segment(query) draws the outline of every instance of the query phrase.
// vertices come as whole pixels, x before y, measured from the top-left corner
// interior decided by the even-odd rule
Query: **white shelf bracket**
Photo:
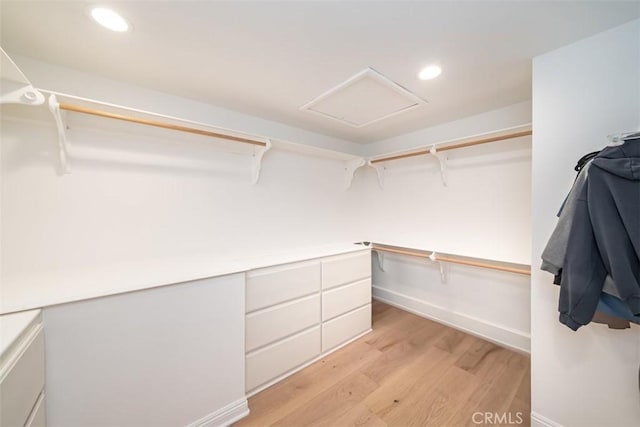
[[[443,155],[437,152],[436,146],[432,145],[429,151],[431,155],[432,155],[438,160],[440,168],[440,172],[443,185],[447,187],[446,165],[445,159]]]
[[[383,165],[379,165],[373,164],[370,160],[367,162],[368,166],[369,166],[375,169],[378,178],[378,182],[381,189],[384,189],[384,171],[387,169]]]
[[[34,105],[41,105],[45,102],[45,98],[43,94],[37,90],[31,85],[24,85],[3,79],[2,84],[2,96],[0,96],[0,104],[7,104],[11,103],[15,104]]]
[[[268,150],[272,148],[272,141],[268,138],[265,146],[261,147],[255,149],[252,160],[252,167],[251,184],[255,185],[259,181],[262,164],[263,156]]]
[[[379,251],[373,251],[376,253],[379,267],[382,272],[385,272],[384,263],[384,253],[383,253]]]
[[[43,94],[32,86],[28,79],[4,50],[0,46],[0,104],[13,104],[36,105],[41,105],[45,103],[45,98]]]
[[[69,162],[69,145],[66,136],[66,130],[59,104],[56,99],[55,95],[50,95],[48,102],[48,107],[54,118],[56,124],[58,136],[58,141],[59,155],[61,168],[64,174],[68,174],[71,173]]]
[[[344,187],[346,191],[351,187],[355,174],[356,170],[365,165],[366,161],[361,158],[358,158],[347,161],[345,165],[345,178]]]
[[[437,259],[437,255],[436,252],[433,252],[429,255],[429,259],[434,262],[437,262],[439,266],[441,280],[442,284],[447,283],[447,272],[445,263],[442,262]]]

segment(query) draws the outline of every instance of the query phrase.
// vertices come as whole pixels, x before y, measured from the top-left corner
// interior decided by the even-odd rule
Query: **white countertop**
[[[5,354],[5,353],[20,336],[38,316],[41,311],[39,310],[31,310],[17,313],[2,315],[0,317],[0,360]]]
[[[168,259],[152,259],[145,261],[136,260],[135,263],[104,266],[100,271],[93,270],[87,271],[76,270],[72,273],[52,271],[45,275],[3,279],[11,282],[11,286],[1,289],[0,313],[10,313],[76,301],[186,282],[196,280],[244,272],[259,268],[366,250],[370,248],[349,242],[336,244],[292,249],[278,252],[262,253],[250,253],[246,252],[242,255],[200,254]]]

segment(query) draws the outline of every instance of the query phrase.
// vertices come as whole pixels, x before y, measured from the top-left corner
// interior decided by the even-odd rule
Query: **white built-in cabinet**
[[[246,333],[245,337],[246,365],[246,392],[252,394],[295,372],[317,358],[338,348],[371,329],[371,275],[370,250],[364,250],[353,253],[276,266],[249,271],[246,276]]]
[[[44,388],[45,384],[45,358],[44,335],[40,310],[32,311],[0,316],[0,345],[1,349],[0,356],[0,427],[42,427],[46,425]]]

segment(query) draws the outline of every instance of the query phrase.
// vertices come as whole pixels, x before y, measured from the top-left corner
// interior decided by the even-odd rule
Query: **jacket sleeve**
[[[549,272],[557,276],[564,265],[566,256],[568,240],[570,231],[575,215],[575,211],[577,207],[579,195],[583,194],[587,179],[590,163],[587,163],[580,173],[576,178],[574,183],[569,193],[565,199],[558,215],[558,221],[554,230],[551,235],[547,244],[541,255],[542,261],[541,269]]]
[[[579,199],[576,207],[574,219],[570,230],[565,261],[562,278],[559,303],[560,321],[573,330],[577,330],[581,326],[588,324],[592,319],[596,310],[607,272],[600,255],[595,237],[585,193]]]

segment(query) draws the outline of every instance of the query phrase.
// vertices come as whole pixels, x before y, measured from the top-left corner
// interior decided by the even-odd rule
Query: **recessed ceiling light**
[[[442,71],[440,67],[436,65],[429,65],[421,70],[418,76],[421,80],[429,80],[438,77],[441,73]]]
[[[126,19],[111,9],[104,7],[93,7],[90,11],[91,17],[98,23],[104,27],[110,30],[118,32],[125,32],[129,30],[130,26]]]

